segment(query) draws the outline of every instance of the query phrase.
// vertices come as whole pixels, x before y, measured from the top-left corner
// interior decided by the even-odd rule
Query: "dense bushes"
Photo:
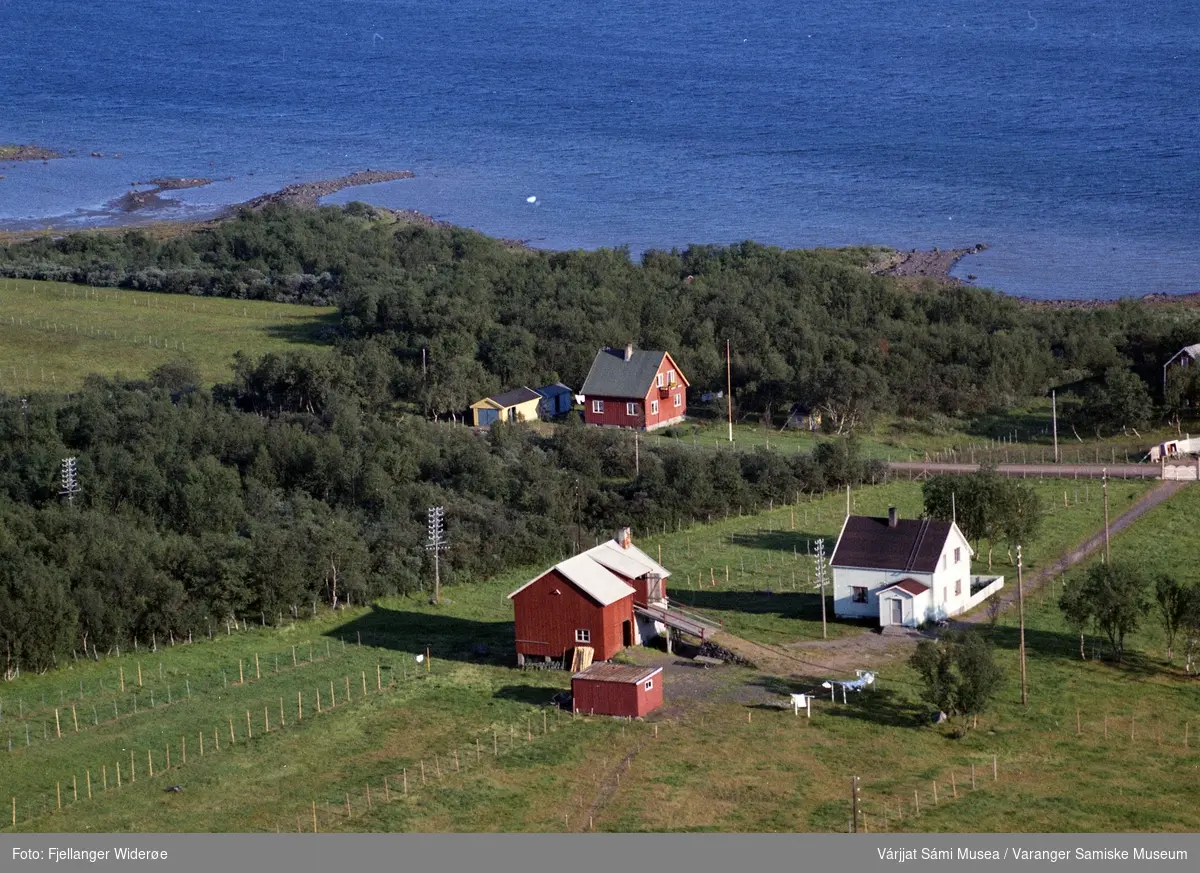
[[[825,488],[873,475],[848,443],[822,450],[821,457],[701,452],[683,444],[640,449],[640,477],[636,476],[630,435],[573,425],[548,438],[523,427],[497,426],[489,436],[411,416],[398,420],[362,413],[356,401],[333,392],[323,397],[319,410],[260,416],[214,400],[209,392],[180,390],[187,368],[172,367],[145,384],[93,379],[71,399],[32,397],[26,410],[13,398],[0,399],[0,644],[21,667],[37,669],[70,649],[106,648],[153,634],[198,632],[228,616],[275,615],[315,599],[359,602],[384,593],[421,591],[430,576],[423,547],[426,507],[444,504],[451,547],[442,571],[452,580],[473,580],[516,566],[553,561],[625,524],[640,532]],[[70,507],[57,496],[58,464],[66,456],[77,456],[83,493]],[[214,393],[266,409],[270,390],[248,377]]]
[[[774,413],[796,403],[821,407],[828,427],[845,432],[881,410],[917,415],[969,415],[1013,405],[1056,386],[1132,366],[1152,383],[1164,358],[1200,335],[1200,314],[1192,310],[1160,310],[1130,304],[1104,309],[1059,310],[1033,307],[975,288],[912,287],[864,271],[865,250],[786,251],[753,243],[646,252],[638,264],[625,249],[547,253],[516,248],[467,230],[397,223],[367,206],[307,210],[273,207],[165,241],[135,230],[121,234],[83,233],[0,248],[0,273],[165,291],[341,305],[343,330],[357,361],[369,360],[378,380],[371,390],[373,402],[409,401],[431,416],[460,412],[483,392],[560,379],[579,387],[598,348],[632,341],[640,347],[670,349],[698,394],[725,387],[724,344],[732,341],[735,412]]]

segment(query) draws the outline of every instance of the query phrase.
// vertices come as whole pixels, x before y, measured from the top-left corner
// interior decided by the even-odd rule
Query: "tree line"
[[[646,251],[638,262],[624,248],[550,253],[516,247],[465,229],[406,224],[363,204],[313,209],[274,206],[165,240],[135,229],[120,234],[85,232],[0,247],[0,274],[179,293],[339,305],[346,354],[372,371],[371,402],[401,402],[429,416],[458,413],[487,392],[560,380],[578,389],[598,348],[632,342],[640,347],[670,350],[693,384],[692,410],[702,412],[697,395],[725,388],[724,345],[732,342],[735,413],[774,416],[796,404],[822,411],[826,428],[844,434],[879,413],[967,416],[1009,408],[1058,386],[1072,386],[1077,403],[1065,402],[1063,420],[1097,432],[1141,427],[1155,416],[1190,410],[1196,386],[1184,384],[1155,406],[1162,360],[1200,335],[1200,312],[1129,304],[1088,310],[1031,306],[989,291],[870,275],[868,249],[790,251],[752,243]]]
[[[288,614],[315,600],[326,604],[363,603],[384,594],[425,592],[431,575],[424,546],[427,507],[444,505],[449,548],[442,577],[457,582],[486,578],[506,569],[556,561],[626,525],[640,533],[675,528],[686,521],[795,499],[798,493],[837,488],[883,474],[860,456],[852,440],[828,443],[812,454],[700,452],[679,443],[640,448],[637,469],[629,434],[571,424],[544,436],[524,426],[498,425],[485,435],[415,417],[366,412],[356,396],[331,391],[309,405],[305,387],[289,402],[267,376],[274,364],[245,362],[232,383],[203,391],[186,363],[163,366],[144,382],[93,377],[73,396],[0,397],[0,647],[8,670],[44,668],[71,651],[91,653],[153,636],[200,634],[228,619]],[[59,464],[76,456],[81,493],[69,504],[60,497]]]

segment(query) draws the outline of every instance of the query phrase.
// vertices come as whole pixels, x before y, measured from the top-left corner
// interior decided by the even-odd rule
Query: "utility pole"
[[[1019,620],[1020,629],[1019,634],[1019,646],[1021,689],[1021,702],[1023,706],[1027,706],[1027,683],[1025,637],[1023,590],[1023,569],[1022,548],[1018,543],[1017,550]]]
[[[815,553],[815,573],[816,581],[820,591],[822,622],[822,633],[823,639],[827,639],[826,601],[825,594],[826,572],[824,537],[817,539],[814,549]]]
[[[1105,545],[1105,564],[1110,564],[1111,557],[1110,550],[1109,509],[1107,485],[1107,470],[1105,467],[1102,472],[1102,483],[1104,506],[1104,523]]]
[[[852,827],[852,832],[857,834],[858,828],[859,790],[859,777],[852,775],[851,780]]]
[[[432,553],[434,562],[434,586],[433,603],[440,603],[440,569],[439,556],[447,547],[444,530],[444,507],[438,506],[429,508],[427,512],[428,522],[428,536],[425,548]]]
[[[60,477],[60,496],[66,497],[68,504],[73,505],[74,498],[81,490],[77,476],[77,459],[73,457],[62,459]]]
[[[732,418],[732,399],[731,376],[731,348],[730,341],[727,339],[727,391],[728,429],[728,439],[731,444],[733,441]]]
[[[850,484],[847,484],[846,489],[846,517],[849,518],[851,511],[851,488]]]
[[[1059,455],[1057,435],[1056,393],[1053,389],[1052,391],[1052,424],[1054,451],[1054,459],[1055,463],[1059,463]]]
[[[635,477],[640,478],[639,440],[639,432],[635,429],[634,434],[635,462]]]

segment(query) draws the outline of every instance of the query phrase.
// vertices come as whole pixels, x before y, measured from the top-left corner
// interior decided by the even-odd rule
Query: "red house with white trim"
[[[589,424],[645,430],[652,430],[678,423],[684,419],[687,407],[686,392],[689,383],[669,353],[664,351],[636,350],[628,344],[623,350],[607,348],[598,352],[580,392],[584,398],[584,419]]]

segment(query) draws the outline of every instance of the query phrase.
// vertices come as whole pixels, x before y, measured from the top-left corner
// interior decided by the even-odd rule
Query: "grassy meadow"
[[[335,322],[336,309],[252,301],[141,292],[39,281],[0,279],[0,392],[72,391],[91,373],[141,378],[162,363],[184,356],[196,362],[205,385],[229,378],[233,354],[240,350],[252,355],[298,347],[320,347],[322,330]]]
[[[1151,615],[1130,641],[1131,654],[1123,666],[1078,657],[1078,639],[1062,624],[1053,585],[1026,598],[1029,705],[1020,705],[1015,615],[1003,614],[991,629],[1007,681],[989,711],[962,738],[929,723],[915,677],[902,658],[878,662],[878,687],[837,705],[819,695],[810,720],[778,707],[790,691],[817,690],[824,676],[806,674],[802,663],[782,675],[732,667],[697,670],[651,649],[630,650],[628,660],[665,664],[667,704],[643,723],[571,716],[547,705],[570,681],[563,671],[517,671],[508,666],[512,629],[508,593],[543,568],[529,567],[474,585],[450,586],[437,607],[413,596],[293,622],[289,616],[264,617],[267,627],[197,629],[195,644],[163,644],[8,682],[0,690],[0,743],[13,738],[0,773],[0,799],[16,798],[20,831],[312,831],[314,810],[320,831],[559,831],[591,829],[614,831],[839,831],[847,827],[849,777],[860,776],[864,828],[919,831],[1200,831],[1200,809],[1194,802],[1200,706],[1193,679],[1163,660],[1162,638]],[[695,611],[724,620],[725,629],[772,646],[821,634],[811,606],[778,608],[784,598],[816,599],[810,592],[790,592],[790,569],[809,567],[804,538],[837,535],[845,508],[845,495],[669,533],[634,532],[637,543],[672,568],[671,594],[690,611],[689,583],[721,561],[717,586],[694,587]],[[1113,555],[1146,554],[1147,568],[1191,574],[1188,519],[1200,512],[1200,489],[1186,488],[1112,540]],[[1038,486],[1058,501],[1039,540],[1026,551],[1034,570],[1101,527],[1102,505],[1096,492],[1062,503],[1062,482]],[[852,491],[854,512],[916,514],[920,484],[903,482]],[[1109,489],[1114,516],[1145,489],[1132,481]],[[849,645],[862,629],[834,623],[832,645]],[[996,571],[1012,575],[999,552]]]

